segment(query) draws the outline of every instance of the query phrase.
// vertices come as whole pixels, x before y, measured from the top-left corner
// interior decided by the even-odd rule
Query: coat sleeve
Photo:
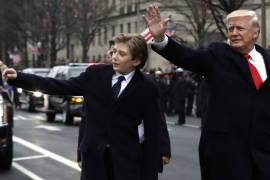
[[[17,73],[17,78],[14,80],[8,80],[8,84],[18,87],[20,87],[27,90],[33,91],[38,90],[44,93],[52,95],[83,95],[85,82],[88,78],[87,77],[90,72],[88,67],[86,72],[81,73],[78,77],[71,78],[67,80],[59,80],[52,78],[46,78],[38,76],[33,74],[29,74],[20,72]]]
[[[167,126],[165,116],[163,112],[161,115],[162,119],[161,120],[161,124],[160,141],[160,148],[161,156],[165,156],[170,158],[171,156],[171,146],[170,139]]]
[[[212,45],[207,48],[205,48],[194,50],[193,49],[180,44],[175,41],[169,37],[168,38],[168,43],[163,49],[159,49],[153,45],[152,44],[152,49],[159,54],[169,61],[178,66],[191,71],[199,74],[204,75],[210,71],[213,64],[213,58],[211,58],[211,49]]]
[[[171,146],[170,139],[166,122],[165,116],[163,112],[161,114],[162,119],[161,120],[161,124],[160,131],[161,129],[160,136],[160,160],[158,172],[161,173],[163,172],[163,164],[162,157],[166,157],[171,158]]]

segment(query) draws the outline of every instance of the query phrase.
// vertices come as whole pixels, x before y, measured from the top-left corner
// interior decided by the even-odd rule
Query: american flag
[[[38,48],[33,46],[34,45],[29,44],[29,48],[32,54],[34,54],[39,55],[40,53]]]
[[[176,25],[174,25],[174,26],[166,30],[165,34],[170,37],[173,36],[176,30]]]
[[[16,54],[9,52],[8,52],[10,60],[11,58],[13,62],[13,64],[17,65],[15,64],[18,64],[21,60],[21,56],[20,55],[16,53]]]
[[[139,35],[143,36],[147,43],[147,44],[151,44],[154,43],[154,37],[153,39],[151,32],[150,34],[149,28],[146,29]]]

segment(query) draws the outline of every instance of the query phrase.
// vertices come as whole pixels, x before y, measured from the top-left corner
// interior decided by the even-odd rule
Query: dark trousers
[[[192,93],[193,94],[188,94],[187,97],[187,102],[186,113],[187,115],[191,115],[192,114],[193,104],[194,98],[194,94]]]

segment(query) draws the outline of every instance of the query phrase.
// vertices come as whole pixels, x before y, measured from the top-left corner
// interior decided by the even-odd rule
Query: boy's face
[[[114,47],[112,59],[112,62],[114,71],[115,71],[122,74],[128,74],[134,70],[136,66],[138,66],[141,62],[140,60],[136,59],[132,59],[132,56],[130,50],[126,44],[122,43],[116,43]]]

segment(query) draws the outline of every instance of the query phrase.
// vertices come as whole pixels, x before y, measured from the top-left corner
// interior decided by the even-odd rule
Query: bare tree
[[[20,25],[22,21],[22,19],[17,12],[18,12],[19,9],[17,5],[15,0],[12,0],[8,1],[1,1],[0,4],[1,8],[0,19],[0,37],[1,45],[0,43],[1,54],[1,58],[9,65],[11,62],[9,58],[7,53],[18,49],[22,44],[20,40],[20,33],[22,32],[22,28]]]
[[[69,59],[70,59],[70,45],[72,36],[75,34],[76,30],[76,14],[77,12],[75,8],[74,7],[76,6],[76,2],[73,0],[66,0],[63,7],[63,23],[65,36],[66,42],[66,58]]]
[[[191,35],[194,40],[194,47],[203,47],[206,43],[207,38],[205,38],[217,30],[214,26],[213,27],[214,23],[210,11],[206,3],[201,0],[183,0],[181,1],[174,1],[172,5],[171,3],[173,2],[161,1],[162,5],[163,3],[163,8],[167,8],[172,9],[178,14],[182,16],[182,18],[181,19],[176,21],[174,19],[173,21],[182,31],[190,35]],[[174,36],[178,41],[182,41],[185,42],[185,41],[182,34],[180,36],[179,34]]]
[[[204,2],[208,4],[209,8],[214,19],[217,27],[220,33],[224,39],[225,41],[227,38],[227,31],[225,19],[226,15],[235,10],[239,9],[247,0],[203,0]]]
[[[84,0],[78,0],[76,17],[77,16],[78,35],[81,42],[82,48],[82,61],[86,63],[88,59],[87,54],[89,50],[90,46],[90,45],[93,41],[96,34],[102,27],[104,24],[106,17],[110,14],[112,9],[109,5],[109,1],[107,0],[90,0],[92,1]]]

